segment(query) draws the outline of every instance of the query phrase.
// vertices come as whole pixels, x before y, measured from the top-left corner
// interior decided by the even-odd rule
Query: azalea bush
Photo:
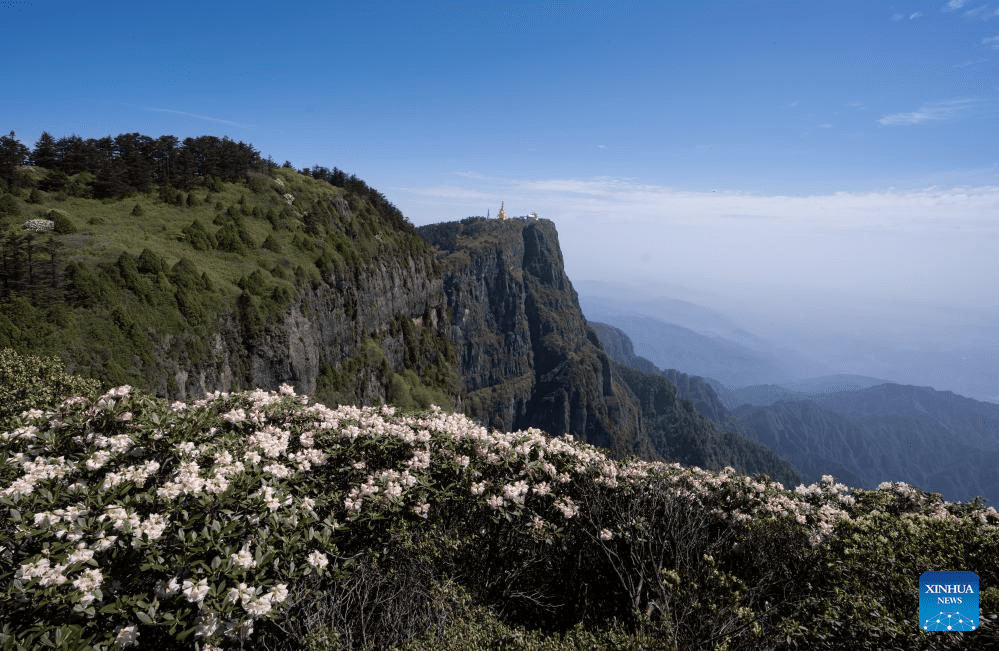
[[[284,386],[276,392],[215,393],[194,402],[173,404],[123,386],[27,403],[20,394],[0,437],[0,648],[222,648],[589,648],[597,646],[683,648],[960,648],[997,635],[991,614],[999,611],[999,513],[981,503],[951,503],[903,484],[887,483],[877,490],[850,489],[831,478],[792,490],[766,478],[632,459],[614,461],[594,446],[532,430],[501,434],[439,409],[404,413],[389,407],[323,406]],[[916,628],[918,576],[929,569],[976,570],[982,583],[982,629],[973,633],[926,634]],[[93,388],[61,378],[63,388]]]

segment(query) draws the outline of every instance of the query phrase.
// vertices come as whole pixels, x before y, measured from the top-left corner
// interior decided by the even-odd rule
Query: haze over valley
[[[0,2],[5,90],[0,96],[0,647],[203,649],[552,649],[999,649],[999,148],[999,0],[607,2],[333,2],[86,3]],[[943,569],[978,573],[980,609],[960,616],[960,632],[918,609],[921,575]]]
[[[999,357],[999,308],[867,302],[838,293],[802,293],[794,300],[775,300],[762,294],[753,301],[746,296],[694,290],[676,285],[635,285],[582,280],[574,282],[588,318],[619,325],[635,339],[639,353],[654,359],[655,353],[638,342],[651,341],[638,322],[643,318],[674,324],[704,336],[720,338],[762,355],[772,355],[783,370],[744,381],[733,377],[733,386],[804,379],[822,375],[847,374],[871,376],[905,384],[927,386],[999,404],[999,381],[995,380]],[[679,370],[711,376],[707,369],[680,365]],[[667,358],[660,358],[664,365],[672,367]]]

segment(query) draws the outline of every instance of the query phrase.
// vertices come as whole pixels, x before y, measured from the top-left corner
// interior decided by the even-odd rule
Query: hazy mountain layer
[[[685,459],[689,463],[708,468],[718,468],[730,465],[746,473],[763,472],[791,487],[803,480],[796,469],[767,448],[723,426],[729,415],[711,387],[700,377],[687,375],[674,370],[660,371],[648,360],[635,354],[630,339],[618,329],[601,323],[590,322],[604,347],[615,361],[615,366],[639,401],[642,409],[643,422],[658,452],[667,459]]]
[[[796,393],[777,385],[728,390],[727,400],[749,397],[761,402],[729,408],[713,389],[719,383],[672,370],[663,373],[676,381],[681,397],[693,400],[698,411],[722,428],[739,432],[788,460],[811,482],[829,473],[848,485],[872,488],[885,481],[901,481],[943,494],[947,500],[969,500],[979,495],[995,503],[999,497],[999,406],[928,388],[886,383],[865,388],[815,394]],[[630,339],[620,330],[600,323],[594,328],[600,337],[607,340],[617,362],[646,370],[651,362],[635,355]],[[807,386],[826,386],[840,382],[871,382],[874,378],[835,377],[803,382]]]

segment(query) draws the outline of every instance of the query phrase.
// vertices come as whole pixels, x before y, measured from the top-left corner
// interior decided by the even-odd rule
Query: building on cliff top
[[[505,202],[501,202],[501,207],[497,216],[498,221],[504,221],[510,218],[505,210]],[[526,219],[537,220],[540,218],[536,212],[531,212],[525,216],[519,217],[519,219]],[[487,210],[487,219],[490,212]]]

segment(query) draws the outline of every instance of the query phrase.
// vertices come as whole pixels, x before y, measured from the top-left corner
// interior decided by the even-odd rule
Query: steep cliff
[[[391,376],[411,367],[420,377],[453,363],[439,327],[443,308],[440,276],[433,273],[432,260],[428,255],[387,255],[366,268],[331,273],[323,284],[303,287],[296,299],[275,317],[254,325],[241,315],[239,308],[223,315],[209,341],[209,353],[204,359],[191,359],[183,348],[170,355],[171,335],[163,335],[159,360],[168,376],[160,381],[157,392],[181,399],[201,396],[212,390],[230,391],[252,387],[273,388],[287,382],[299,392],[340,402],[375,403],[391,399]],[[175,379],[174,391],[167,387],[169,377]]]
[[[277,168],[228,182],[213,178],[183,190],[165,187],[114,202],[39,192],[42,209],[61,209],[73,229],[57,234],[42,249],[17,233],[20,224],[0,220],[7,245],[1,279],[5,309],[0,312],[0,345],[23,353],[61,356],[69,370],[113,384],[131,384],[170,399],[193,399],[214,391],[233,391],[256,387],[274,389],[284,382],[326,404],[390,402],[407,408],[437,404],[469,414],[487,426],[504,430],[536,427],[555,435],[567,433],[620,454],[712,465],[724,463],[725,455],[693,453],[695,446],[665,446],[664,431],[697,441],[703,430],[683,431],[688,405],[658,413],[624,381],[580,311],[578,297],[564,271],[557,231],[549,220],[471,220],[415,228],[378,193],[356,179]],[[21,273],[30,262],[46,274]]]
[[[725,423],[730,417],[730,413],[720,398],[711,380],[694,375],[689,375],[673,369],[660,370],[650,360],[635,354],[633,344],[628,335],[618,328],[604,323],[590,322],[601,344],[614,361],[626,367],[648,374],[663,376],[675,387],[680,398],[691,402],[698,412],[710,420],[720,425]]]
[[[76,232],[52,235],[46,267],[51,270],[44,284],[19,278],[13,265],[0,266],[0,297],[12,307],[0,312],[0,344],[27,353],[60,355],[69,370],[113,384],[132,384],[170,399],[191,399],[211,392],[259,387],[273,389],[285,382],[325,403],[367,403],[390,401],[409,406],[437,403],[454,408],[460,387],[453,350],[445,335],[442,280],[433,251],[385,199],[358,180],[345,180],[341,186],[281,167],[231,183],[212,179],[185,192],[170,187],[113,202],[75,196],[65,213]],[[5,250],[6,259],[40,259],[40,247]],[[0,239],[21,243],[17,225],[0,220]],[[42,206],[67,205],[65,197],[41,193]]]
[[[637,400],[641,409],[643,430],[658,453],[664,458],[707,468],[733,467],[745,473],[765,473],[789,486],[801,483],[802,477],[793,466],[763,445],[745,436],[744,428],[732,418],[710,386],[700,377],[687,375],[675,370],[661,371],[650,361],[635,354],[631,339],[622,330],[606,324],[590,322],[601,344],[614,360],[614,366]]]
[[[586,441],[625,454],[656,455],[642,431],[638,407],[611,367],[611,362],[583,317],[575,291],[565,273],[555,225],[549,221],[513,219],[504,221],[474,218],[418,228],[419,234],[438,250],[450,325],[449,340],[453,343],[463,384],[463,409],[489,426],[505,430],[537,427],[553,434],[571,433]]]

